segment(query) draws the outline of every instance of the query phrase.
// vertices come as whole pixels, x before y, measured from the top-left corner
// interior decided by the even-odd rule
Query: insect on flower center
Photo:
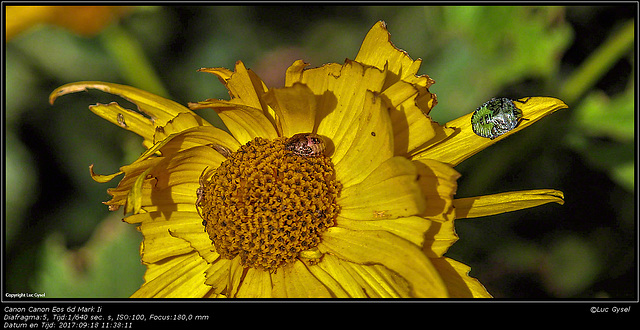
[[[272,271],[295,260],[301,252],[315,248],[319,243],[323,232],[333,225],[339,210],[336,200],[341,188],[340,183],[336,181],[334,168],[329,157],[324,156],[322,140],[314,134],[298,134],[291,138],[279,138],[272,140],[257,138],[240,147],[236,152],[231,152],[223,163],[214,171],[203,174],[196,204],[204,220],[203,224],[217,251],[223,258],[232,259],[239,255],[242,266]]]

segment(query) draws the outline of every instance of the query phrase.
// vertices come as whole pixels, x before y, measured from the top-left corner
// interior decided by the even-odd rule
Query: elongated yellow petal
[[[201,68],[197,71],[200,72],[204,72],[211,73],[215,75],[220,79],[222,83],[226,84],[227,82],[231,77],[233,73],[234,72],[226,68]]]
[[[382,100],[375,93],[381,91],[385,80],[385,75],[383,71],[372,67],[366,67],[359,63],[347,60],[343,66],[333,63],[317,68],[302,71],[304,64],[297,62],[287,71],[288,85],[292,86],[297,82],[305,84],[316,96],[316,117],[320,122],[317,128],[317,134],[328,138],[327,152],[336,166],[337,173],[343,173],[347,176],[338,179],[345,185],[349,184],[349,180],[357,181],[365,176],[382,161],[389,157],[382,152],[391,149],[386,146],[392,142],[391,129],[386,106]],[[346,165],[352,160],[354,163],[348,167],[341,163],[344,157],[351,157],[344,160]],[[338,170],[339,166],[343,166],[343,170]]]
[[[143,137],[145,142],[144,145],[148,148],[153,142],[153,136],[155,132],[155,126],[153,122],[150,118],[146,117],[139,113],[128,109],[122,108],[118,103],[113,102],[109,104],[98,104],[89,106],[90,110],[101,117],[106,119],[112,123],[117,125]]]
[[[403,217],[395,219],[358,220],[354,220],[338,217],[336,226],[358,231],[377,230],[383,230],[392,233],[421,247],[425,239],[424,234],[430,226],[432,221],[416,216],[409,217]]]
[[[560,191],[549,189],[542,189],[538,190],[533,190],[510,192],[475,197],[463,198],[454,200],[454,206],[456,209],[456,218],[472,218],[492,215],[525,209],[553,202],[560,204],[564,204],[564,194]]]
[[[427,158],[437,160],[455,166],[480,151],[512,134],[517,132],[531,125],[542,118],[558,110],[569,107],[564,102],[558,99],[550,97],[532,97],[520,99],[514,102],[517,108],[522,110],[523,116],[518,126],[514,129],[494,139],[485,138],[477,135],[472,131],[471,124],[471,119],[472,113],[453,120],[447,123],[445,127],[454,129],[455,133],[449,138],[429,148],[413,157],[415,159]]]
[[[84,81],[64,85],[56,89],[50,94],[49,100],[52,105],[58,97],[66,94],[84,91],[88,89],[97,89],[112,94],[118,95],[137,105],[140,111],[150,117],[155,127],[164,125],[180,113],[194,113],[186,107],[175,102],[149,92],[129,86],[111,83],[95,81]]]

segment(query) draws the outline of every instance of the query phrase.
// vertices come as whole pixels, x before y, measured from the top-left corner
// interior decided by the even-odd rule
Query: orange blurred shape
[[[82,36],[94,36],[114,20],[130,11],[132,7],[124,6],[6,6],[6,41],[10,40],[22,32],[26,31],[33,27],[45,24],[50,24],[60,26],[68,29]]]

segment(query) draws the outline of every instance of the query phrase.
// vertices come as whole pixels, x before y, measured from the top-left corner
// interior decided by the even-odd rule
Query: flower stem
[[[634,43],[635,34],[634,33],[634,21],[632,20],[625,24],[592,54],[564,84],[561,90],[562,97],[567,103],[571,104],[584,94],[587,90],[593,86],[606,70],[610,68],[620,57],[624,55],[627,51]]]
[[[164,97],[169,97],[168,93],[161,82],[153,67],[146,57],[142,48],[136,39],[131,36],[127,31],[117,24],[113,24],[103,31],[101,35],[103,44],[112,57],[116,60],[122,77],[131,85]]]

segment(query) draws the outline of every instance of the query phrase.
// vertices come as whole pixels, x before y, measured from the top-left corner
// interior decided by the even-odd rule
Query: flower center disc
[[[294,260],[300,252],[318,246],[322,232],[333,225],[339,210],[336,200],[341,188],[340,183],[336,181],[334,168],[329,158],[323,155],[312,157],[299,156],[285,149],[286,138],[278,138],[273,141],[261,138],[256,138],[229,155],[209,178],[201,178],[201,192],[197,204],[203,217],[207,232],[217,251],[223,258],[232,259],[239,255],[243,266],[272,271]]]

